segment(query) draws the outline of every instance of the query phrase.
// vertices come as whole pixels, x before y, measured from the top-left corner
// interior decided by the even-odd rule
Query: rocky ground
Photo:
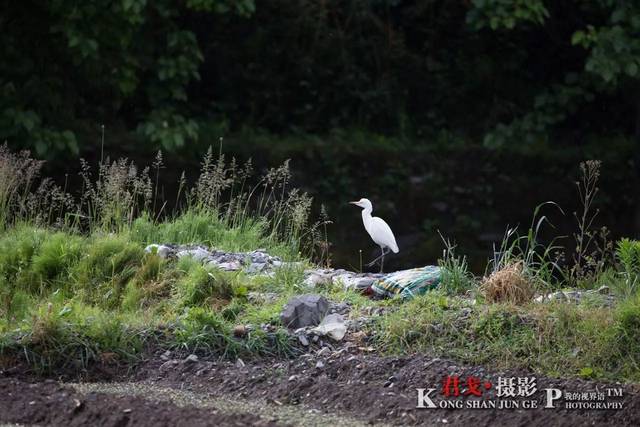
[[[481,367],[461,366],[453,362],[421,355],[402,357],[383,357],[349,341],[340,349],[318,348],[291,360],[267,359],[252,361],[213,359],[159,351],[152,355],[135,370],[127,374],[112,366],[94,370],[81,382],[71,377],[61,380],[35,378],[20,370],[4,371],[0,377],[0,422],[43,425],[273,425],[327,426],[342,425],[495,425],[606,425],[627,426],[636,425],[640,412],[640,391],[637,386],[597,383],[575,379],[556,379],[538,376],[529,372],[495,372]],[[496,393],[500,378],[515,378],[536,376],[536,390],[530,398],[515,398],[510,401],[535,401],[536,409],[518,409],[418,408],[418,389],[437,388],[430,396],[435,403],[475,400],[477,405],[498,399]],[[544,409],[547,388],[556,388],[576,396],[597,391],[605,395],[604,402],[622,407],[615,409],[566,409],[564,397],[554,402],[556,409]],[[467,378],[474,377],[492,386],[481,390],[482,397],[446,398],[443,394],[443,381],[448,377],[459,376],[461,395],[465,394]],[[620,389],[623,396],[608,396]]]

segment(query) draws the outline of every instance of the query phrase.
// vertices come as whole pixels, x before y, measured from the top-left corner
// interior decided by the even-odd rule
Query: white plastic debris
[[[331,276],[324,274],[321,272],[311,271],[304,280],[303,285],[308,288],[314,288],[318,287],[329,286],[332,284],[332,280]]]
[[[211,261],[210,260],[209,265],[215,266],[224,271],[236,271],[240,270],[242,266],[239,262],[235,261],[218,263],[215,261]]]
[[[202,261],[210,257],[211,254],[206,249],[198,247],[193,249],[182,250],[177,253],[177,257],[180,258],[187,256],[192,258],[197,261]]]
[[[344,337],[346,333],[347,329],[343,318],[341,314],[333,313],[335,314],[330,314],[324,317],[320,324],[315,328],[312,329],[312,332],[324,336],[328,336],[333,339],[337,341],[341,341]]]
[[[164,259],[168,258],[173,251],[169,246],[163,245],[154,244],[150,244],[145,248],[145,252],[148,253],[156,253],[159,257]]]
[[[369,287],[375,282],[376,278],[371,276],[367,276],[357,275],[356,274],[347,272],[348,273],[339,274],[333,277],[334,282],[341,283],[344,289],[347,290],[352,289],[360,291]]]

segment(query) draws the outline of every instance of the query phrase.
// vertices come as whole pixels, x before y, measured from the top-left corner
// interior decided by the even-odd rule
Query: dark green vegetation
[[[74,2],[61,0],[43,3],[4,3],[0,28],[3,63],[0,70],[3,97],[0,112],[0,137],[36,150],[39,155],[55,156],[57,151],[82,151],[95,142],[96,122],[138,131],[141,136],[170,149],[246,126],[261,127],[274,131],[299,131],[325,134],[329,129],[355,127],[410,137],[445,134],[483,140],[486,146],[535,151],[547,145],[568,150],[581,140],[606,135],[612,140],[634,135],[640,71],[640,45],[635,34],[640,28],[639,7],[635,2],[606,0],[565,2],[506,0],[439,1],[355,0],[321,3],[313,1],[191,0],[179,3],[141,0]]]
[[[0,241],[0,351],[3,363],[13,363],[20,357],[39,370],[71,369],[79,372],[95,363],[134,363],[147,347],[171,348],[230,357],[289,356],[296,352],[296,343],[279,322],[279,312],[291,296],[309,291],[303,284],[303,268],[322,242],[322,223],[308,223],[310,201],[307,196],[287,187],[288,173],[286,166],[272,170],[255,185],[246,167],[243,174],[210,154],[203,162],[200,177],[193,188],[184,188],[178,198],[182,207],[160,223],[149,217],[155,190],[146,170],[140,173],[126,160],[100,165],[100,173],[92,180],[86,166],[84,191],[77,198],[37,177],[39,165],[25,155],[16,155],[4,148],[0,152],[0,173],[9,178],[1,181],[0,202],[5,206]],[[448,240],[440,262],[445,274],[440,289],[406,302],[397,300],[375,301],[353,291],[345,291],[339,283],[313,290],[337,302],[351,303],[351,317],[357,318],[379,306],[386,308],[366,329],[368,344],[390,353],[418,351],[496,367],[521,367],[548,374],[640,381],[640,242],[626,239],[607,246],[589,223],[594,214],[586,204],[575,237],[579,251],[563,253],[574,260],[569,269],[556,262],[564,248],[544,245],[537,240],[548,219],[540,214],[547,204],[537,208],[529,230],[509,230],[488,264],[486,278],[479,279],[469,272],[465,259]],[[188,257],[169,261],[142,249],[150,242],[203,244],[227,250],[242,251],[263,247],[287,260],[304,261],[277,269],[272,277],[220,271]],[[594,293],[582,298],[579,303],[560,302],[535,303],[530,298],[569,286],[592,290],[607,285],[617,304],[608,307],[605,295]],[[596,195],[599,162],[584,163],[580,191],[586,202]],[[52,198],[34,200],[47,188]],[[249,292],[257,292],[258,298],[249,298]],[[229,193],[215,192],[224,187]]]

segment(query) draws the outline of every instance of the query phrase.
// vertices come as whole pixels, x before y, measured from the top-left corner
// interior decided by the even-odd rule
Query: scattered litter
[[[338,314],[330,314],[325,316],[319,326],[311,330],[313,332],[320,335],[324,336],[328,336],[336,341],[341,341],[344,337],[346,333],[347,329],[343,319],[342,315]]]
[[[574,289],[558,291],[544,295],[537,296],[534,300],[535,302],[540,303],[555,301],[565,302],[578,304],[587,299],[595,304],[605,306],[612,306],[615,302],[615,297],[610,294],[610,288],[607,286],[601,286],[601,288],[589,290],[578,290]]]
[[[210,256],[210,252],[203,248],[198,247],[193,249],[183,250],[177,252],[177,256],[179,259],[185,257],[190,257],[197,261],[202,261],[206,259]]]
[[[440,267],[434,266],[426,266],[412,269],[398,271],[387,275],[373,283],[372,290],[376,295],[384,297],[393,297],[399,295],[404,299],[409,299],[422,294],[437,287],[441,280],[442,276]]]
[[[304,272],[305,278],[302,284],[308,288],[339,286],[346,290],[350,289],[362,291],[368,288],[377,280],[384,276],[380,274],[368,273],[358,273],[352,272],[342,269],[319,269],[309,269]]]
[[[438,266],[426,266],[407,270],[403,270],[388,274],[358,273],[341,269],[327,269],[319,268],[304,270],[303,286],[310,289],[323,288],[338,286],[346,290],[350,289],[365,292],[372,290],[374,294],[384,297],[392,297],[399,295],[406,300],[436,287],[441,279],[441,272]],[[156,253],[163,258],[175,258],[190,257],[204,264],[226,271],[243,271],[248,274],[274,277],[276,268],[302,268],[306,265],[302,262],[284,262],[279,257],[270,255],[264,248],[248,252],[229,252],[213,249],[200,245],[149,244],[144,250],[148,253]],[[272,302],[278,296],[264,293],[264,302]],[[259,293],[253,293],[249,298],[260,299]],[[342,314],[348,314],[342,309],[338,311]]]
[[[220,269],[224,271],[236,271],[240,270],[242,266],[241,265],[240,263],[236,261],[228,262],[217,263],[213,261],[210,261],[209,264]]]
[[[190,257],[197,261],[210,266],[218,268],[224,271],[238,271],[243,270],[248,274],[259,274],[272,275],[274,268],[282,268],[296,265],[303,263],[287,263],[282,261],[279,257],[270,255],[263,248],[248,252],[227,252],[214,249],[210,249],[201,245],[181,245],[159,244],[150,244],[144,249],[148,253],[157,253],[160,257],[165,259],[174,258]]]
[[[171,247],[166,245],[150,244],[145,248],[145,252],[148,253],[153,253],[157,254],[160,258],[168,258],[174,250]]]

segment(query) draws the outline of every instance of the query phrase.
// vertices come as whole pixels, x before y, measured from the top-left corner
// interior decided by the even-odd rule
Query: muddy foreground
[[[41,379],[15,368],[5,369],[0,376],[0,422],[7,424],[52,425],[157,426],[161,425],[220,426],[257,425],[261,426],[410,425],[527,425],[538,426],[571,425],[597,425],[635,426],[640,418],[640,397],[637,386],[598,383],[576,379],[552,379],[525,372],[493,372],[480,367],[460,366],[450,361],[419,355],[404,357],[381,357],[360,348],[346,350],[305,354],[293,360],[223,361],[179,354],[160,353],[152,355],[130,374],[113,366],[98,367],[82,380],[68,376],[63,379]],[[467,400],[477,400],[475,406],[487,406],[489,401],[498,401],[496,394],[499,378],[522,377],[535,377],[537,391],[528,398],[519,397],[511,399],[537,408],[520,409],[418,408],[418,389],[437,388],[429,396],[436,405],[450,405],[459,399],[464,407]],[[567,409],[563,398],[554,401],[555,409],[544,409],[547,387],[573,393],[616,390],[622,389],[622,396],[606,396],[604,401],[622,409]],[[481,397],[445,397],[443,393],[447,376],[459,378],[459,391],[462,396],[468,389],[466,381],[471,376],[482,380]],[[456,391],[449,382],[450,395]]]

